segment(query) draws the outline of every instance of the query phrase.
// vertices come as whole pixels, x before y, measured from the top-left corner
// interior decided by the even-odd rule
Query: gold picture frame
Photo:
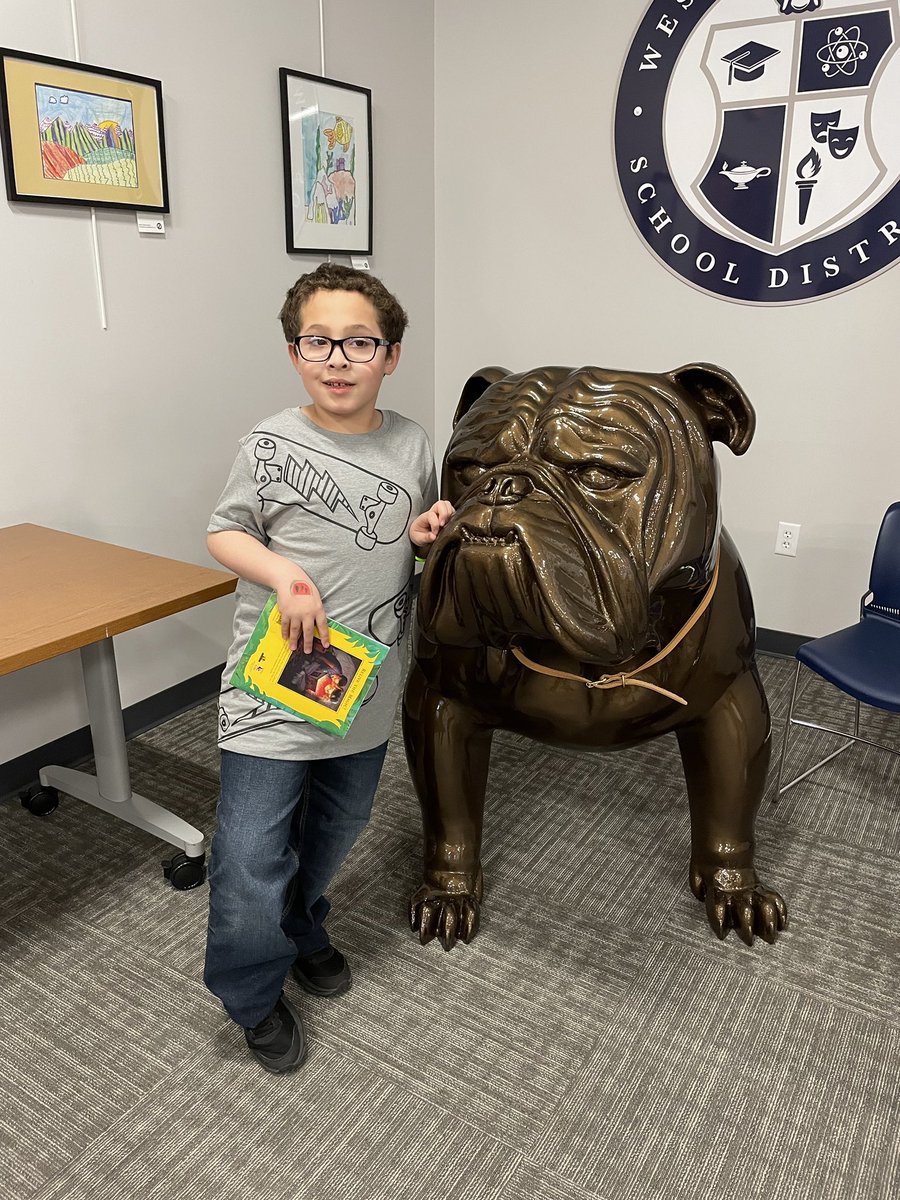
[[[0,134],[8,200],[12,201],[69,204],[169,212],[161,81],[140,76],[0,47]]]

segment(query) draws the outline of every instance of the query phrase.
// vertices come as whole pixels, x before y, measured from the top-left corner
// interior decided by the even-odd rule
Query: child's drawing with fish
[[[307,171],[308,186],[305,217],[307,221],[319,224],[338,224],[355,225],[356,208],[355,203],[356,181],[354,173],[356,152],[354,128],[343,116],[316,110],[303,118],[302,129],[305,159],[316,169]]]

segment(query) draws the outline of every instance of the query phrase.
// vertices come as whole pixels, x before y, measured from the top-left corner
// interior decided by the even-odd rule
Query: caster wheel
[[[206,880],[205,855],[197,857],[189,857],[183,852],[179,852],[170,859],[162,861],[164,876],[176,890],[189,890],[199,886]]]
[[[59,793],[55,788],[38,786],[20,794],[20,799],[22,806],[35,816],[47,816],[57,808],[59,803]]]

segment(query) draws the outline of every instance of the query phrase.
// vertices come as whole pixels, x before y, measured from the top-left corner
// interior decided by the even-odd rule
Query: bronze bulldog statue
[[[404,742],[424,821],[424,880],[410,901],[410,920],[424,944],[436,935],[446,950],[477,933],[482,895],[481,845],[484,801],[492,734],[499,727],[554,745],[600,750],[624,748],[675,731],[687,784],[691,823],[690,885],[720,939],[733,927],[748,945],[757,933],[771,943],[787,921],[783,898],[759,883],[754,867],[754,819],[765,785],[770,749],[770,714],[755,662],[753,606],[747,579],[733,541],[720,527],[714,439],[741,455],[750,445],[756,418],[745,393],[729,373],[709,364],[691,364],[664,375],[548,366],[518,374],[488,367],[470,378],[463,390],[444,464],[443,493],[457,510],[429,551],[421,578],[415,658],[403,703]]]

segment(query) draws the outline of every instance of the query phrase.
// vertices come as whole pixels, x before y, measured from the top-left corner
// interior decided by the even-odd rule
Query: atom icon
[[[843,27],[836,27],[829,31],[827,43],[817,51],[817,59],[823,63],[822,70],[827,77],[833,77],[839,73],[848,76],[854,75],[860,62],[868,57],[868,44],[860,40],[860,26],[853,26],[844,31]]]

